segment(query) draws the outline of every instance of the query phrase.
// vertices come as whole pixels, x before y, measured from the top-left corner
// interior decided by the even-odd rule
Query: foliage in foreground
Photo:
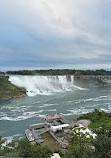
[[[7,146],[0,150],[0,155],[5,156],[10,156],[25,158],[50,158],[50,156],[51,156],[53,152],[47,147],[42,147],[38,144],[36,144],[32,145],[27,139],[20,139],[22,140],[14,141],[13,141],[7,145]]]
[[[0,156],[9,156],[13,157],[30,158],[50,158],[51,155],[55,152],[59,152],[61,156],[61,158],[103,158],[111,158],[111,139],[109,123],[110,121],[111,115],[110,113],[100,112],[96,109],[93,113],[86,114],[80,117],[79,120],[80,118],[85,119],[89,119],[92,121],[93,125],[98,132],[96,139],[94,139],[91,137],[85,137],[89,134],[88,133],[84,134],[84,133],[77,132],[74,128],[72,133],[70,133],[71,138],[70,136],[69,144],[66,149],[65,153],[63,153],[59,151],[53,151],[51,150],[47,147],[41,147],[41,145],[39,144],[32,145],[27,139],[22,139],[17,141],[13,141],[5,147],[3,149],[1,145],[3,142],[0,136]],[[101,123],[105,121],[106,125],[102,126],[102,124]],[[99,128],[99,122],[102,127],[103,128]],[[76,128],[76,129],[80,130],[77,128]]]
[[[80,135],[82,136],[75,134],[71,134],[72,136],[70,140],[69,144],[65,153],[60,153],[61,157],[62,158],[100,158],[110,158],[111,156],[111,139],[105,135],[102,134],[98,135],[96,139],[92,139],[92,138],[87,139],[85,135]],[[61,152],[59,151],[52,151],[48,148],[46,147],[42,147],[38,144],[33,145],[26,139],[21,139],[23,140],[15,141],[14,141],[7,146],[2,150],[0,150],[0,155],[5,156],[17,157],[26,158],[50,158],[50,157],[53,153],[54,152]]]
[[[90,144],[87,144],[86,141],[80,144],[79,143],[75,143],[75,141],[71,142],[71,144],[69,143],[67,150],[64,155],[64,158],[90,158],[88,157],[93,158],[111,158],[111,139],[105,135],[99,134],[101,135],[98,135],[96,139],[92,140],[91,140]]]
[[[104,111],[100,112],[98,111],[100,110],[94,109],[96,110],[92,113],[85,114],[77,119],[88,119],[92,121],[90,125],[90,127],[93,127],[93,129],[97,134],[97,135],[96,139],[92,139],[91,137],[88,139],[87,139],[85,134],[77,133],[73,133],[66,151],[64,155],[64,158],[90,158],[111,158],[111,113],[105,113]]]
[[[110,139],[105,135],[98,135],[96,139],[93,140],[93,139],[85,139],[86,138],[82,135],[79,139],[79,141],[77,141],[78,135],[74,134],[71,139],[68,146],[66,151],[63,155],[63,153],[60,153],[61,157],[62,158],[99,158],[110,158],[111,156],[111,139]],[[50,158],[50,156],[54,153],[52,152],[61,152],[59,151],[52,151],[48,148],[46,147],[42,147],[38,144],[33,145],[26,139],[21,139],[23,140],[15,141],[14,141],[9,144],[4,149],[0,150],[0,155],[4,156],[26,158]],[[0,138],[0,144],[4,142],[1,139]]]
[[[107,113],[103,111],[100,112],[99,110],[95,109],[95,111],[91,113],[84,114],[84,115],[79,117],[78,120],[84,119],[88,119],[92,121],[91,122],[89,126],[90,127],[94,129],[94,133],[95,132],[98,134],[102,134],[100,133],[105,134],[107,134],[107,136],[111,137],[111,113]]]

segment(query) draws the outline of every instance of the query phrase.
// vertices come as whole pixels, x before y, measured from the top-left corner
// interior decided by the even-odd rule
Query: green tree
[[[0,155],[2,155],[3,154],[2,145],[4,143],[4,139],[3,141],[1,135],[0,138]]]
[[[42,147],[38,144],[36,144],[32,145],[27,139],[23,139],[19,141],[18,146],[17,148],[19,157],[26,158],[50,158],[51,154],[52,156],[52,151],[47,147]]]
[[[13,141],[5,146],[5,147],[0,148],[0,155],[3,156],[15,157],[28,158],[50,158],[50,156],[54,153],[47,147],[41,147],[41,145],[36,143],[36,144],[33,145],[25,138],[20,140],[14,141]],[[1,145],[4,141],[3,142],[0,136],[0,143]]]
[[[90,158],[88,157],[93,158],[111,158],[111,138],[107,137],[107,135],[100,134],[95,138],[97,139],[91,139],[90,145],[88,141],[88,144],[86,140],[85,143],[83,140],[82,143],[79,142],[74,139],[73,140],[69,145],[66,152],[65,151],[64,158]]]
[[[95,158],[111,158],[111,138],[110,138],[105,135],[101,134],[102,135],[98,135],[97,137],[93,142],[93,144],[95,148],[95,150],[94,154]]]
[[[93,139],[91,135],[88,133],[82,132],[86,130],[86,128],[82,127],[77,127],[72,130],[74,131],[70,133],[71,138],[70,139],[68,147],[67,145],[67,150],[64,156],[64,158],[70,158],[68,157],[73,158],[87,158],[86,155],[88,155],[92,152],[91,151],[89,147],[91,144],[91,140]]]
[[[77,76],[78,76],[82,75],[81,71],[76,71],[74,75]]]
[[[90,144],[90,141],[94,138],[89,134],[91,133],[85,132],[86,128],[84,127],[77,127],[75,128],[74,128],[70,134],[71,138],[70,139],[69,145],[77,145],[82,146],[84,144]]]

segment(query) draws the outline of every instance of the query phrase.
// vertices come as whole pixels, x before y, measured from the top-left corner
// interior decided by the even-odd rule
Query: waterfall
[[[78,89],[83,89],[74,85],[74,76],[69,76],[71,75],[65,76],[24,76],[20,75],[18,76],[14,75],[9,77],[9,81],[13,84],[19,87],[22,87],[26,89],[28,97],[29,96],[34,96],[38,94],[43,94],[41,95],[50,94],[56,92],[70,91]]]

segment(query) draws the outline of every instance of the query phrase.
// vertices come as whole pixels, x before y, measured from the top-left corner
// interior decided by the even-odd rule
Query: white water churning
[[[47,95],[45,94],[50,94],[56,92],[70,91],[78,89],[83,89],[74,85],[74,76],[69,76],[71,75],[65,76],[25,76],[21,75],[17,76],[15,75],[9,77],[9,81],[13,84],[19,87],[22,87],[26,89],[28,97],[29,96],[34,96],[38,94]]]

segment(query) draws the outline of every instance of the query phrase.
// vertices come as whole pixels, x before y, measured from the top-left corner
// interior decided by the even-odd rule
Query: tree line
[[[103,70],[105,69],[95,70],[84,70],[68,69],[50,69],[46,70],[27,70],[11,71],[7,71],[6,74],[12,75],[10,74],[17,75],[111,75],[111,71]]]

